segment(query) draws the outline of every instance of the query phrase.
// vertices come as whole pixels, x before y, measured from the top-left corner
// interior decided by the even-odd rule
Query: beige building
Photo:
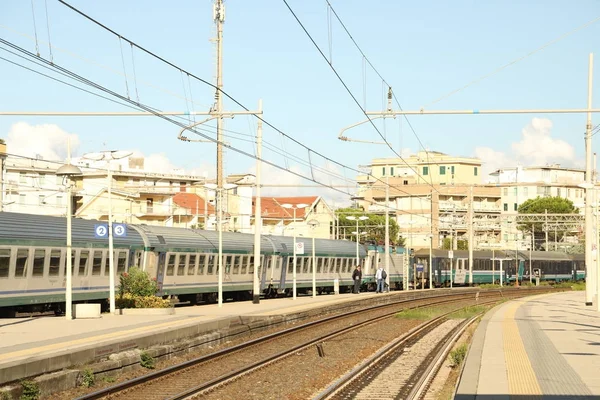
[[[216,223],[215,209],[217,198],[215,190],[207,188],[205,184],[215,182],[204,177],[172,173],[153,173],[144,171],[144,159],[131,157],[113,162],[111,176],[111,207],[114,222],[196,228],[215,229]],[[54,173],[63,163],[20,157],[0,157],[4,171],[0,176],[0,202],[4,211],[60,216],[65,216],[67,211],[66,181]],[[317,196],[281,198],[263,197],[263,234],[293,235],[294,230],[298,236],[329,238],[335,215],[322,198]],[[73,216],[87,219],[108,220],[109,201],[108,192],[109,179],[106,163],[74,158],[71,162],[82,170],[82,175],[74,179],[73,202]],[[235,186],[223,192],[224,230],[253,234],[255,215],[253,191],[256,185],[255,176],[246,174],[226,176],[226,182]],[[274,205],[277,200],[293,204],[306,203],[310,207],[297,211],[297,219],[293,219],[291,210]],[[0,149],[5,156],[5,146],[2,142]]]
[[[499,240],[500,228],[498,217],[501,212],[501,193],[498,187],[481,184],[481,162],[478,158],[456,157],[438,152],[420,152],[416,155],[400,159],[374,159],[369,166],[369,173],[358,177],[357,182],[359,186],[358,192],[354,199],[358,205],[368,212],[384,214],[386,209],[399,225],[401,234],[408,247],[417,248],[428,247],[431,236],[433,249],[442,247],[444,238],[453,238],[455,245],[457,240],[468,239],[469,204],[473,203],[474,244],[478,245]],[[388,193],[389,203],[385,203],[387,185],[389,185]]]

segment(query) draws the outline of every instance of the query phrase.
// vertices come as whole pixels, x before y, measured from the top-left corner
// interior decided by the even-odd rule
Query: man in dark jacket
[[[360,291],[360,287],[362,278],[362,274],[360,265],[358,265],[354,271],[352,275],[352,278],[354,282],[354,288],[353,293],[358,294]]]

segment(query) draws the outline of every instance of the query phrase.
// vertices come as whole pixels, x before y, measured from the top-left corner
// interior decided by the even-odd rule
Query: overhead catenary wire
[[[129,41],[132,45],[144,51],[174,67],[177,68],[177,67],[165,60],[159,57],[145,49],[134,43]],[[281,131],[276,128],[263,119],[264,122],[288,138],[301,146],[306,147],[301,143],[285,134]],[[331,162],[344,168],[350,168],[340,163],[333,160],[328,157],[326,157],[319,153],[312,151],[316,154]],[[294,172],[271,163],[274,166],[281,169],[305,179],[309,179],[304,176]],[[244,109],[249,110],[246,108],[226,93],[224,91],[223,94],[230,98],[239,105],[243,107]],[[202,81],[207,84],[214,87],[215,86],[208,82],[190,74],[195,79]],[[114,31],[110,31],[117,35],[120,39],[127,40],[120,35],[116,34]],[[77,10],[74,10],[86,17],[86,18],[91,19]],[[96,87],[100,90],[106,90],[100,86]],[[325,187],[330,187],[330,185],[322,184]],[[167,120],[172,121],[172,119],[168,118],[163,118]],[[91,83],[91,86],[97,85],[98,84]],[[63,0],[61,3],[66,4]],[[357,170],[353,169],[354,171],[361,172]],[[258,116],[256,117],[262,119],[262,118]],[[379,180],[378,177],[374,179]],[[94,22],[98,24],[95,20]],[[106,29],[108,28],[102,26]],[[147,105],[143,107],[148,107]],[[320,183],[319,181],[315,183]],[[160,116],[161,118],[164,116]],[[309,148],[306,149],[310,150]],[[244,153],[246,152],[241,152]]]
[[[426,181],[422,176],[417,169],[408,164],[408,163],[389,143],[362,106],[338,72],[334,66],[330,63],[328,63],[330,67],[336,76],[355,103],[360,109],[381,138],[382,138],[390,150],[406,165],[418,176],[422,178]],[[282,0],[288,9],[320,54],[323,59],[327,60],[325,55],[310,33],[293,10],[287,1],[288,0]],[[437,191],[437,189],[431,184],[432,189]]]

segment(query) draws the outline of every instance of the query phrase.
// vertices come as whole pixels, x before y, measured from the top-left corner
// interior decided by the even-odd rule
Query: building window
[[[455,167],[453,166],[450,167],[451,173],[453,176],[455,172]]]
[[[478,176],[478,167],[474,167],[474,176]]]
[[[518,210],[518,206],[517,203],[514,203],[514,211],[517,211]]]
[[[518,187],[514,187],[513,193],[514,191],[514,196],[517,196],[518,194]]]
[[[394,167],[390,167],[390,175],[393,176],[394,176]]]
[[[386,169],[384,166],[382,169],[382,176],[386,176]]]
[[[45,174],[39,174],[39,184],[41,185],[45,184]]]
[[[25,204],[26,196],[25,194],[20,194],[19,197],[19,203],[20,205],[24,205]]]
[[[504,203],[503,207],[504,205],[504,211],[508,211],[508,204],[506,203]]]
[[[439,169],[440,175],[445,175],[446,171],[446,167],[444,166],[440,166]]]
[[[403,183],[404,185],[408,185],[408,180],[404,180]]]
[[[528,196],[528,187],[524,187],[523,190],[523,194],[524,196]]]
[[[503,237],[504,235],[504,241],[508,241],[508,234],[504,234]]]
[[[508,188],[504,188],[504,196],[508,196]]]
[[[557,188],[557,197],[561,197],[561,188]]]
[[[61,206],[63,201],[63,200],[62,196],[57,196],[56,199],[56,204],[57,206]]]
[[[19,172],[19,182],[22,183],[27,183],[27,181],[25,173],[21,172],[20,174]]]
[[[57,175],[56,178],[56,184],[58,185],[62,185],[63,181],[63,176]]]
[[[39,195],[38,198],[38,205],[42,205],[46,202],[44,202],[45,196],[43,195]]]
[[[426,166],[424,167],[423,168],[423,175],[428,175],[429,173],[429,168],[430,167]]]

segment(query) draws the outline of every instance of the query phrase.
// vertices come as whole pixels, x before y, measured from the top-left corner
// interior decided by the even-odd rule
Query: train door
[[[454,275],[454,283],[457,284],[465,284],[466,280],[466,265],[468,265],[468,260],[463,258],[459,258],[461,259],[457,259],[456,265],[456,269]]]
[[[165,269],[166,261],[166,253],[164,252],[160,252],[158,253],[157,274],[158,295],[162,297],[162,290],[163,286]]]

